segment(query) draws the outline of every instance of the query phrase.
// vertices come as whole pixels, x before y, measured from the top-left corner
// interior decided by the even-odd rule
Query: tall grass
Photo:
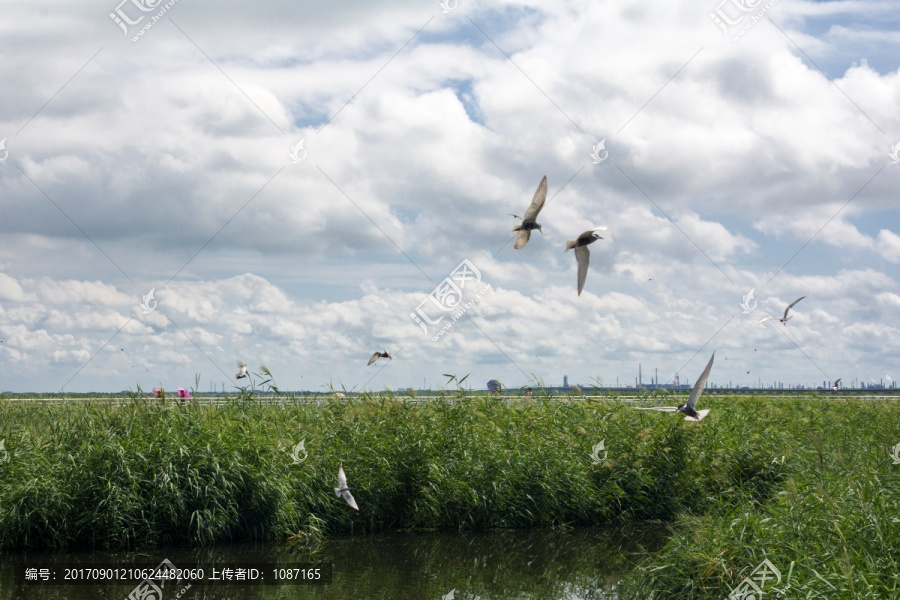
[[[702,514],[681,514],[673,525],[673,535],[663,551],[651,557],[630,577],[625,598],[686,599],[722,598],[766,558],[781,571],[782,581],[764,590],[773,597],[780,592],[783,598],[900,598],[900,465],[893,464],[889,452],[900,440],[900,405],[894,401],[752,401],[733,399],[727,417],[710,423],[709,433],[717,436],[720,445],[743,445],[750,449],[769,436],[778,437],[778,463],[784,455],[783,481],[775,487],[776,494],[763,502],[718,503],[713,498]],[[721,465],[741,482],[744,460]],[[762,480],[749,487],[761,491],[773,489]],[[701,449],[695,460],[710,460],[708,451]]]
[[[543,399],[509,405],[490,398],[464,398],[415,406],[383,394],[310,403],[289,397],[282,403],[262,403],[248,395],[223,405],[165,403],[137,398],[125,403],[0,403],[0,435],[11,455],[0,467],[0,548],[126,547],[175,544],[199,545],[237,540],[280,539],[289,535],[338,534],[414,528],[449,529],[521,528],[558,525],[571,526],[673,518],[681,511],[701,513],[709,503],[701,499],[715,495],[718,503],[766,496],[781,475],[781,465],[772,464],[774,437],[755,447],[722,443],[715,434],[715,420],[694,428],[679,421],[641,414],[605,400],[559,401]],[[362,511],[351,511],[331,493],[341,463]],[[600,466],[591,464],[591,446],[605,437],[610,458]],[[303,439],[309,456],[299,465],[293,464],[289,449]]]
[[[766,556],[782,570],[786,586],[790,566],[791,597],[837,594],[847,597],[884,597],[896,592],[900,535],[899,466],[892,465],[887,450],[900,440],[900,408],[892,402],[726,397],[703,397],[713,412],[701,424],[685,422],[679,415],[634,411],[619,402],[605,399],[536,397],[525,402],[461,396],[413,405],[385,393],[340,399],[262,401],[248,394],[224,404],[176,403],[136,398],[126,402],[0,402],[0,435],[10,455],[0,466],[0,549],[130,548],[157,545],[200,545],[242,540],[279,540],[391,530],[568,527],[660,520],[673,524],[668,546],[634,573],[623,588],[635,598],[721,598]],[[361,511],[354,511],[333,494],[338,466],[343,465]],[[591,448],[605,439],[607,460],[593,465]],[[304,439],[307,457],[295,465],[290,449]]]

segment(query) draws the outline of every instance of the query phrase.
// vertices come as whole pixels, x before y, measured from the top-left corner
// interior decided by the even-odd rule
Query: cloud
[[[94,355],[70,389],[123,388],[140,378],[183,382],[202,370],[208,383],[229,382],[236,359],[265,363],[290,386],[313,387],[340,381],[352,385],[412,385],[450,369],[526,383],[535,372],[546,378],[628,375],[638,362],[677,372],[702,348],[720,344],[737,358],[749,340],[783,357],[755,369],[817,381],[848,353],[842,327],[882,330],[895,316],[900,238],[883,224],[896,221],[897,169],[884,168],[890,133],[900,131],[895,99],[900,91],[895,52],[846,57],[858,40],[891,40],[885,3],[777,3],[768,15],[733,44],[708,17],[710,7],[659,1],[639,6],[508,4],[467,6],[444,16],[436,4],[354,2],[337,7],[275,2],[262,7],[227,1],[215,12],[184,2],[133,44],[107,16],[110,5],[10,7],[0,73],[10,90],[0,116],[10,158],[0,167],[0,232],[6,242],[0,249],[0,356],[19,365],[11,375],[14,388],[61,384]],[[466,257],[480,269],[489,292],[439,342],[424,336],[408,314]],[[814,364],[773,328],[746,329],[738,302],[753,284],[766,311],[808,294],[790,328]],[[521,251],[507,245],[513,212],[521,215],[544,174],[551,190],[540,220],[545,228]],[[575,293],[575,263],[563,243],[595,224],[610,228],[591,248],[591,268],[583,296]],[[362,360],[384,344],[403,350],[382,372],[364,368]],[[886,366],[890,353],[851,346],[861,360]],[[594,166],[588,152],[604,137],[610,158]],[[153,287],[159,308],[144,315],[137,303]],[[302,138],[309,156],[295,165],[287,153]],[[745,373],[722,360],[713,374]],[[768,284],[763,284],[801,248],[800,255]],[[830,73],[824,77],[794,43]]]

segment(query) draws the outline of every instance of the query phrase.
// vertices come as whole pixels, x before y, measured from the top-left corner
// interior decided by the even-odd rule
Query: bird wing
[[[519,230],[518,232],[517,239],[514,245],[514,249],[521,249],[526,245],[530,238],[530,230]]]
[[[357,504],[354,498],[349,490],[343,490],[342,495],[344,499],[349,505],[349,506],[358,511],[359,509]]]
[[[532,202],[524,214],[524,221],[534,221],[545,203],[548,186],[546,176],[544,176],[541,181],[534,195]]]
[[[674,407],[633,407],[634,409],[641,410],[652,410],[668,412],[676,412],[678,408]]]
[[[381,357],[381,353],[379,352],[375,352],[368,361],[367,366],[369,366],[375,362]]]
[[[799,298],[790,304],[785,310],[783,319],[784,317],[786,320],[789,311],[792,307],[800,301],[806,297],[804,296]]]
[[[587,246],[579,246],[574,249],[577,262],[577,287],[578,295],[581,295],[586,280],[589,264],[590,253]]]
[[[712,367],[714,360],[714,352],[707,365],[702,373],[695,383],[692,389],[686,406],[690,409],[694,409],[697,401],[701,396]]]
[[[344,471],[341,465],[339,469],[338,478],[338,484],[340,488],[346,488],[348,487],[347,483],[347,479]]]
[[[703,410],[697,411],[697,417],[685,416],[685,420],[692,421],[701,421],[710,411],[710,409],[705,409]]]
[[[239,369],[242,369],[246,367],[246,364],[242,361],[238,361],[237,365]]]
[[[758,325],[770,320],[779,320],[775,317],[769,316],[768,317],[761,319],[758,323]]]

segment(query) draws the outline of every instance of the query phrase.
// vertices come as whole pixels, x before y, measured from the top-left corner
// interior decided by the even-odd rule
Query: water
[[[666,539],[660,528],[632,527],[624,530],[590,529],[562,532],[553,530],[476,533],[400,533],[329,540],[313,550],[285,545],[235,545],[196,550],[182,549],[152,550],[134,553],[6,554],[0,564],[0,598],[4,600],[64,598],[74,600],[125,599],[136,588],[136,579],[119,585],[101,584],[66,586],[35,584],[17,587],[14,565],[49,566],[60,578],[65,570],[89,564],[121,568],[156,567],[166,558],[177,568],[203,567],[208,579],[214,566],[262,564],[289,566],[310,563],[332,566],[330,585],[238,585],[231,583],[166,582],[159,597],[148,597],[142,600],[210,600],[217,599],[268,600],[294,598],[355,600],[372,599],[399,600],[452,599],[504,600],[534,598],[545,600],[586,600],[615,599],[616,582],[641,557],[660,548]]]

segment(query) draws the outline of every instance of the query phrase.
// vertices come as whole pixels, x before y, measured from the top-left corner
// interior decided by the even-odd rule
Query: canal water
[[[58,599],[83,600],[217,600],[221,599],[264,600],[304,598],[354,600],[376,599],[393,600],[518,600],[531,598],[545,600],[615,600],[617,583],[640,558],[663,547],[666,532],[658,527],[643,526],[620,529],[538,530],[477,533],[399,533],[329,540],[313,548],[287,545],[235,545],[198,549],[152,549],[129,553],[5,554],[0,559],[0,600]],[[56,585],[74,578],[88,580],[79,585]],[[165,577],[168,568],[174,576],[185,576],[180,580]],[[135,575],[147,575],[145,579],[128,579]],[[120,578],[116,584],[103,578]],[[245,583],[254,576],[257,584]]]

